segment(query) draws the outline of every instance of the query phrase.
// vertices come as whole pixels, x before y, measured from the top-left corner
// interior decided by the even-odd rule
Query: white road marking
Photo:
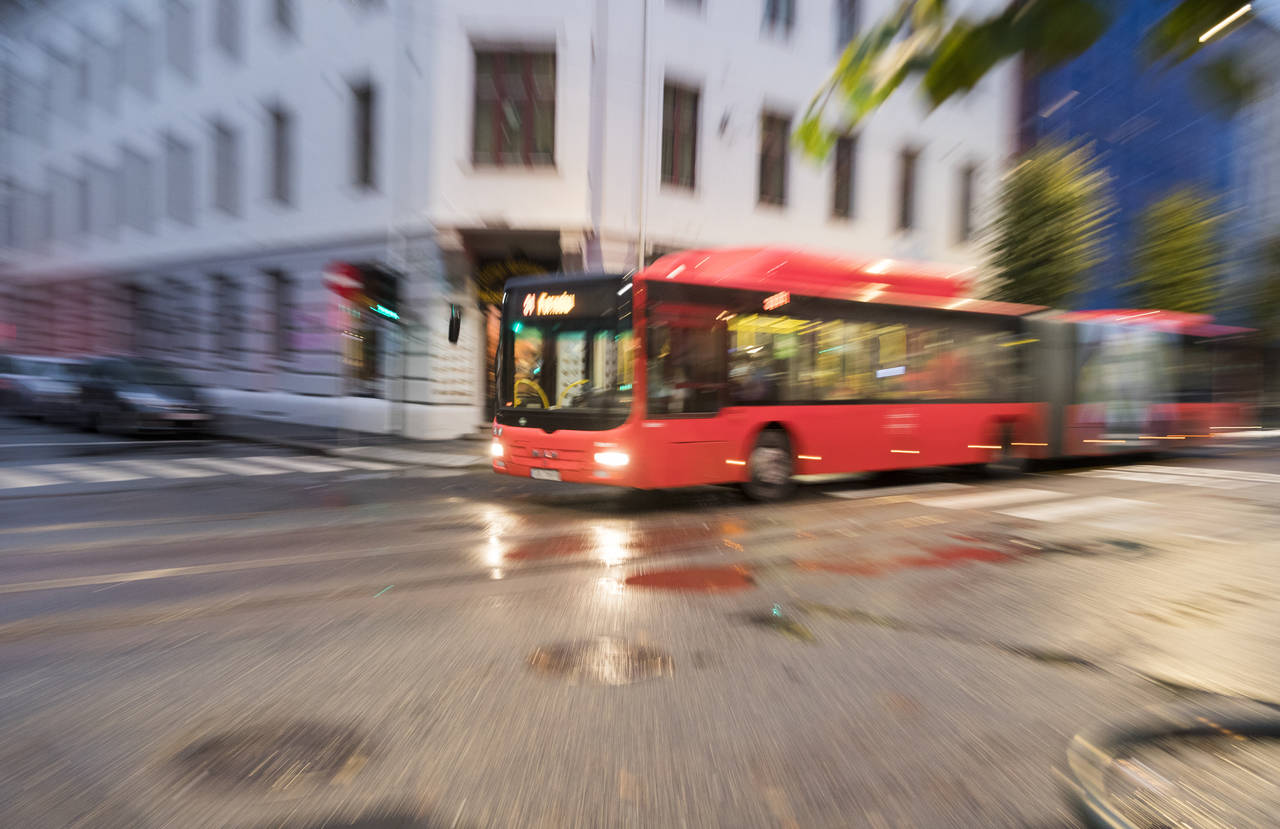
[[[37,473],[48,472],[78,481],[95,483],[131,480],[142,478],[142,474],[123,469],[114,469],[106,468],[102,465],[96,465],[69,463],[56,463],[33,466],[28,469]]]
[[[52,485],[66,482],[66,480],[52,476],[31,471],[27,469],[0,469],[0,489],[5,489]]]
[[[859,499],[901,495],[933,491],[961,489],[970,489],[970,485],[955,483],[945,483],[922,484],[880,488],[864,488],[824,492],[827,496],[845,499]]]
[[[243,460],[281,467],[288,471],[301,472],[328,472],[343,471],[345,467],[331,463],[302,458],[274,456],[259,456],[248,458]]]
[[[343,458],[341,463],[352,468],[377,471],[382,471],[403,468],[394,464],[351,458]]]
[[[1122,470],[1092,470],[1070,474],[1077,476],[1160,484],[1167,485],[1176,485],[1215,489],[1235,489],[1254,486],[1254,482],[1203,477],[1197,477]]]
[[[226,474],[249,476],[283,474],[286,470],[276,467],[267,467],[225,459],[207,458],[194,458],[187,461],[187,462],[210,468]]]
[[[1083,515],[1087,516],[1109,511],[1145,506],[1145,502],[1127,499],[1104,496],[1073,499],[1065,502],[1059,501],[1013,509],[996,510],[1001,513],[1030,520],[1050,522]]]
[[[1019,503],[1065,497],[1070,494],[1056,491],[1031,488],[1006,488],[998,490],[924,500],[919,502],[923,505],[951,509],[988,509],[992,507],[1009,505]]]
[[[1159,466],[1150,465],[1136,465],[1123,468],[1129,470],[1164,474],[1239,480],[1260,483],[1280,483],[1280,475],[1267,473],[1197,467]]]
[[[171,479],[214,476],[220,473],[209,470],[188,465],[179,460],[169,461],[120,460],[111,462],[112,464],[138,470],[152,477]]]

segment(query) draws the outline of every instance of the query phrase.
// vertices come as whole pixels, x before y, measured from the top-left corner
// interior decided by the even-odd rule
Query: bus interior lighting
[[[821,461],[822,457],[821,456],[807,455],[797,455],[797,458],[802,460]]]
[[[897,454],[920,454],[920,450],[891,449],[890,452]]]
[[[740,466],[746,466],[746,460],[728,459],[725,462],[726,464]]]
[[[1003,447],[999,445],[968,445],[967,448],[973,449],[996,450],[1002,449]]]
[[[1015,442],[1010,445],[1015,446],[1027,446],[1042,447],[1046,447],[1049,445],[1046,443],[1032,442]]]
[[[1029,338],[1026,339],[1008,342],[999,344],[999,347],[1012,347],[1039,342],[1038,338]]]

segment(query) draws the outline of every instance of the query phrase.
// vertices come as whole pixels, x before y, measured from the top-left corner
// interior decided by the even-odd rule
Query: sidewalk
[[[218,431],[223,436],[238,440],[282,446],[314,453],[358,458],[409,465],[452,468],[478,466],[488,461],[489,438],[477,429],[474,437],[444,441],[412,440],[397,436],[373,434],[227,414],[219,420]]]

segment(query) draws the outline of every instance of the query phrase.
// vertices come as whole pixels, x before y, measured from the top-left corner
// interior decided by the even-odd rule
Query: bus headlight
[[[491,443],[490,452],[491,456],[495,458],[499,458],[503,456],[504,452],[502,444],[496,440]]]
[[[594,453],[594,459],[597,464],[610,467],[622,467],[629,464],[629,454],[619,451],[602,451]]]

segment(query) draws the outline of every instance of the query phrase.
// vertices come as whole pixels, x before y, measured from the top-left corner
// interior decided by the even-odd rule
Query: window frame
[[[351,96],[352,158],[352,185],[361,190],[376,191],[378,187],[377,141],[378,137],[378,101],[377,86],[370,77],[353,82],[350,86]]]
[[[917,145],[907,145],[899,152],[898,191],[898,205],[896,227],[897,232],[908,232],[918,229],[919,181],[919,167],[923,151]]]
[[[860,144],[859,135],[855,133],[838,136],[833,151],[833,181],[831,215],[837,220],[850,221],[856,218],[857,212],[858,151]],[[842,158],[842,153],[847,147],[847,158]]]
[[[660,149],[660,183],[664,186],[690,190],[695,190],[697,186],[697,172],[699,156],[699,121],[701,113],[701,92],[698,88],[667,79],[664,83],[663,96],[663,118]],[[692,144],[693,150],[689,158],[689,168],[685,176],[680,169],[682,138]],[[682,103],[691,106],[691,134],[684,137],[681,128]],[[671,173],[667,174],[666,141],[669,132],[672,139],[670,159]],[[671,100],[671,124],[668,130],[667,105],[669,96]]]
[[[550,167],[558,165],[556,151],[559,79],[557,49],[553,46],[540,48],[535,46],[511,47],[477,44],[473,48],[471,164],[475,167],[520,167],[532,169]],[[504,86],[505,61],[514,57],[522,62],[520,73],[524,95],[523,101],[519,102],[521,127],[519,162],[512,162],[503,156],[501,119],[505,103],[512,102]],[[537,115],[543,105],[550,109],[545,113],[551,122],[550,146],[544,159],[535,151]],[[550,95],[539,98],[534,62],[537,57],[550,57]],[[484,55],[493,59],[494,100],[482,100],[481,59]],[[492,108],[489,114],[491,143],[486,155],[480,151],[478,125],[486,106]]]
[[[764,109],[759,120],[760,138],[758,153],[757,178],[757,205],[781,208],[787,206],[789,186],[789,147],[792,121],[791,116],[772,110]],[[766,166],[773,158],[780,167],[779,193],[775,194],[766,193],[766,180],[774,177],[766,174]],[[780,135],[772,133],[770,126],[779,128]]]

